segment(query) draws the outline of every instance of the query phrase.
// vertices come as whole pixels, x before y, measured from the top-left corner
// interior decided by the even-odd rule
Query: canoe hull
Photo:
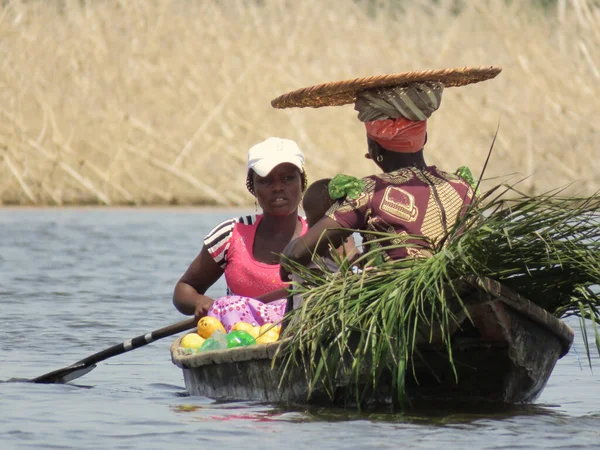
[[[569,327],[540,308],[491,280],[467,280],[461,297],[468,307],[469,314],[459,318],[452,334],[452,355],[456,376],[449,362],[447,351],[439,339],[422,339],[406,379],[406,393],[413,404],[439,402],[465,404],[516,404],[531,403],[539,396],[546,384],[558,359],[568,352],[573,339],[573,333]],[[308,397],[308,382],[300,369],[289,372],[282,383],[279,359],[272,359],[283,342],[191,355],[179,355],[177,340],[171,349],[173,363],[182,368],[186,388],[190,394],[222,400],[237,400],[281,403],[353,406],[345,403],[350,396],[346,394],[356,388],[340,381],[337,391],[331,396],[317,388]],[[391,393],[391,374],[384,372],[377,391],[367,393],[368,405],[389,404],[394,402]]]

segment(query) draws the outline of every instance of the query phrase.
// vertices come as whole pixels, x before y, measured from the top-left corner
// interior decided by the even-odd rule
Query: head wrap
[[[390,151],[404,153],[413,153],[422,149],[425,143],[426,137],[426,121],[421,121],[415,122],[402,117],[397,119],[377,120],[365,123],[367,135],[373,139],[382,147]]]
[[[440,106],[444,83],[428,81],[416,83],[406,86],[398,86],[390,88],[381,88],[358,92],[355,108],[359,113],[357,118],[366,124],[367,134],[384,148],[391,151],[408,153],[420,151],[425,143],[426,131],[426,121]]]

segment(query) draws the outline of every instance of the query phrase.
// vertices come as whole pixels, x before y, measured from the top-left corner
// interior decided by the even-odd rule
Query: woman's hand
[[[206,316],[211,307],[214,302],[214,300],[207,296],[203,295],[199,295],[195,305],[194,315],[196,319],[199,319]]]

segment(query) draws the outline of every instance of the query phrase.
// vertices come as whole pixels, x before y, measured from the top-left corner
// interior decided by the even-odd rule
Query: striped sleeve
[[[227,260],[227,253],[230,246],[231,237],[236,224],[240,223],[248,225],[252,225],[255,221],[255,216],[244,216],[239,218],[229,219],[219,224],[208,233],[204,240],[204,245],[215,262],[224,270]]]

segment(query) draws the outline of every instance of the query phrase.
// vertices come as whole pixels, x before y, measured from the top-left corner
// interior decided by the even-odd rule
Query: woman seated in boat
[[[262,214],[231,219],[218,224],[205,238],[203,247],[176,285],[173,297],[174,306],[184,314],[193,314],[198,318],[208,315],[219,318],[228,332],[236,322],[243,321],[256,325],[279,322],[285,312],[287,292],[284,288],[288,285],[280,279],[279,256],[285,247],[295,238],[307,231],[306,221],[298,215],[298,207],[307,182],[304,166],[304,155],[294,141],[272,137],[250,148],[248,158],[246,186],[263,210]],[[230,295],[215,301],[204,294],[224,273]]]
[[[375,89],[358,93],[354,108],[359,112],[358,117],[366,126],[368,153],[365,157],[374,161],[383,173],[366,177],[361,180],[360,193],[354,198],[346,197],[338,201],[327,211],[326,216],[309,229],[307,233],[291,242],[284,251],[284,257],[302,264],[308,264],[315,249],[319,255],[325,254],[329,245],[337,246],[352,233],[351,229],[378,232],[395,232],[403,242],[417,245],[402,246],[385,251],[385,258],[394,260],[409,257],[425,257],[430,255],[430,245],[439,241],[472,201],[474,194],[472,186],[464,179],[456,175],[444,172],[434,166],[429,166],[425,163],[423,151],[427,137],[426,128],[427,120],[440,104],[444,84],[437,82],[422,82],[406,86]],[[365,244],[373,237],[366,232],[362,237]],[[282,280],[290,277],[286,269],[282,266]]]

